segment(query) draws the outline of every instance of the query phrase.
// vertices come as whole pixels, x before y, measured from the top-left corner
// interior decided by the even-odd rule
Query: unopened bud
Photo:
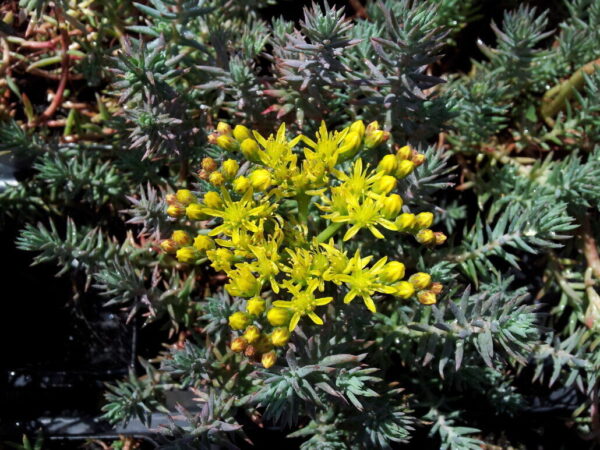
[[[383,271],[381,274],[381,278],[383,282],[389,283],[393,283],[403,278],[405,274],[405,265],[398,261],[390,261],[383,267]]]
[[[208,191],[204,196],[203,200],[205,205],[210,208],[214,209],[219,208],[222,204],[223,202],[220,196],[217,192],[213,191]]]
[[[396,154],[397,159],[400,161],[411,159],[413,151],[412,150],[408,145],[402,146],[404,147],[399,148]]]
[[[203,169],[199,171],[197,175],[200,179],[205,180],[205,181],[209,179],[210,173]]]
[[[233,190],[238,193],[241,194],[246,192],[251,186],[250,180],[246,177],[245,176],[241,176],[236,178],[233,182]]]
[[[435,283],[431,283],[429,290],[433,292],[434,294],[439,295],[443,291],[443,287],[442,283],[438,282],[433,282]]]
[[[415,214],[410,213],[401,213],[397,218],[395,222],[396,226],[397,226],[399,231],[408,231],[414,227],[416,220]]]
[[[265,310],[265,300],[260,297],[256,296],[248,300],[246,306],[246,310],[250,315],[258,316],[262,314]]]
[[[342,144],[339,149],[340,155],[347,159],[351,158],[355,155],[360,148],[362,139],[358,132],[350,131],[345,137]]]
[[[216,129],[218,133],[225,135],[230,135],[232,134],[232,130],[230,125],[224,122],[219,122]]]
[[[395,175],[400,179],[404,178],[414,171],[415,166],[413,162],[410,160],[403,160],[399,162]]]
[[[222,171],[225,177],[229,179],[234,178],[237,173],[239,169],[239,165],[237,161],[232,159],[227,159],[229,160],[224,161],[222,165]]]
[[[260,191],[265,191],[271,186],[272,182],[271,174],[265,169],[258,169],[250,174],[249,179],[252,186],[255,190]]]
[[[264,368],[268,368],[267,369],[271,367],[275,364],[277,360],[277,356],[274,350],[269,352],[262,355],[261,362]]]
[[[364,137],[366,127],[365,126],[363,121],[362,120],[358,120],[354,122],[353,122],[350,127],[350,131],[358,133],[362,140],[363,135]]]
[[[281,327],[275,329],[271,334],[271,343],[275,346],[282,347],[280,346],[285,346],[288,342],[290,338],[290,331],[285,327]]]
[[[175,230],[172,234],[171,239],[176,242],[179,246],[188,246],[192,244],[193,240],[191,235],[185,231],[183,230]]]
[[[171,254],[175,254],[179,246],[177,244],[173,239],[164,239],[160,244],[161,249],[166,253]]]
[[[215,141],[215,144],[222,149],[226,151],[233,152],[239,148],[239,144],[232,136],[223,134],[217,137]]]
[[[197,203],[192,203],[185,208],[185,213],[190,220],[206,220],[207,216],[203,211],[203,206]]]
[[[433,213],[429,212],[421,212],[415,216],[415,227],[420,228],[418,229],[428,228],[432,225],[434,217]]]
[[[435,240],[435,235],[433,231],[429,229],[422,229],[415,235],[415,239],[416,239],[418,243],[426,245],[434,244],[436,239]]]
[[[428,273],[419,272],[414,274],[409,277],[408,281],[414,286],[416,290],[421,290],[425,289],[430,285],[431,281],[431,277]]]
[[[403,203],[402,198],[397,194],[393,194],[383,199],[383,205],[381,210],[383,214],[386,219],[392,219],[397,217],[401,210]]]
[[[234,129],[233,130],[233,135],[238,142],[243,142],[244,140],[252,137],[252,135],[249,129],[243,125],[236,125]]]
[[[181,189],[176,192],[176,198],[181,204],[186,205],[196,201],[196,197],[195,196],[190,190],[185,189]]]
[[[426,158],[427,157],[423,154],[419,153],[415,153],[412,157],[412,159],[411,159],[415,166],[417,167],[421,165],[425,162]]]
[[[378,146],[389,138],[389,133],[382,130],[376,130],[371,133],[367,133],[365,137],[365,147],[370,149],[374,148]]]
[[[378,171],[382,171],[389,175],[393,174],[397,167],[398,162],[395,156],[391,154],[386,154],[380,161],[377,167]]]
[[[206,235],[198,234],[194,239],[193,245],[198,251],[203,252],[210,250],[215,248],[215,243],[213,239]]]
[[[241,152],[246,158],[248,160],[252,162],[260,162],[259,153],[260,149],[258,143],[252,139],[248,138],[243,141],[240,146]]]
[[[365,132],[366,134],[370,134],[380,129],[380,127],[378,121],[371,121],[367,126]]]
[[[414,294],[415,290],[414,285],[407,281],[401,281],[396,285],[394,286],[396,290],[394,294],[396,296],[404,299],[408,299],[409,298]]]
[[[447,237],[444,233],[440,232],[436,232],[434,233],[435,237],[435,245],[440,245],[444,244],[447,239]]]
[[[217,187],[221,186],[225,183],[225,179],[224,175],[220,172],[215,171],[211,173],[208,180],[210,184],[211,184]]]
[[[385,175],[377,181],[373,187],[373,191],[380,194],[388,194],[396,188],[397,184],[397,179],[394,177],[389,175]]]
[[[437,302],[436,295],[436,294],[429,290],[425,290],[427,291],[422,291],[417,294],[418,301],[422,304],[425,305],[432,305],[436,303]]]
[[[186,210],[181,204],[173,204],[168,206],[167,211],[167,215],[171,216],[169,217],[179,218],[183,216],[185,214]]]
[[[176,194],[170,193],[165,196],[165,200],[168,205],[178,204],[179,203],[177,199]]]
[[[202,159],[201,166],[202,169],[207,172],[210,173],[216,170],[217,169],[217,165],[216,161],[212,158],[210,157],[206,157]]]
[[[176,253],[176,257],[179,262],[191,264],[195,263],[200,257],[199,252],[193,247],[189,246],[178,249]]]
[[[267,313],[267,319],[272,326],[283,326],[288,324],[290,319],[290,313],[288,309],[279,307],[275,307],[270,309]]]
[[[244,353],[248,358],[253,358],[258,355],[259,352],[258,351],[255,346],[251,345],[248,345],[245,350]]]
[[[244,351],[247,347],[248,342],[242,337],[238,337],[233,340],[230,345],[231,350],[237,353],[239,353],[244,352]]]
[[[253,326],[248,326],[245,330],[243,337],[247,340],[248,343],[252,344],[258,341],[258,340],[261,336],[261,331],[256,326],[252,325]]]
[[[232,329],[237,330],[241,330],[246,328],[250,324],[251,320],[249,316],[243,312],[239,311],[230,315],[228,319],[229,325]]]

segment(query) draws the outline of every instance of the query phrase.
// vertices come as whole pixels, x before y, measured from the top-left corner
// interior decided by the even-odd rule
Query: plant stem
[[[296,199],[298,206],[298,215],[301,223],[307,224],[308,219],[308,215],[310,196],[302,192],[297,195]]]
[[[317,236],[317,242],[322,243],[326,241],[330,238],[342,227],[343,223],[341,222],[331,222],[330,225]]]

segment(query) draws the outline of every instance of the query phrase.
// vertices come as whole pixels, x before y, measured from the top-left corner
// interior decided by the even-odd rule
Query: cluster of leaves
[[[500,434],[503,420],[524,413],[535,415],[534,389],[547,397],[560,388],[577,400],[559,410],[562,417],[570,414],[581,435],[593,440],[600,432],[597,416],[600,364],[600,297],[596,291],[599,274],[600,137],[599,0],[572,0],[559,5],[550,25],[548,12],[521,5],[490,25],[496,40],[481,43],[468,74],[441,74],[438,62],[446,46],[465,38],[459,31],[480,18],[483,1],[368,1],[347,10],[326,3],[309,5],[297,21],[269,17],[272,0],[151,0],[144,2],[101,0],[93,2],[7,2],[0,7],[4,20],[0,24],[0,150],[10,158],[10,177],[1,190],[2,224],[10,220],[22,227],[17,246],[37,253],[34,260],[80,276],[79,293],[92,288],[123,311],[123,320],[163,321],[179,340],[128,378],[110,386],[104,411],[108,421],[149,420],[155,411],[184,417],[164,430],[165,445],[174,448],[233,447],[252,437],[253,424],[275,427],[302,441],[302,449],[387,448],[428,433],[435,448],[476,448]],[[208,142],[208,133],[223,119],[269,133],[275,132],[274,122],[286,122],[291,131],[313,135],[322,120],[339,129],[357,120],[376,120],[390,132],[393,146],[412,145],[427,156],[427,161],[397,187],[408,209],[433,210],[449,238],[447,244],[428,252],[402,236],[383,241],[364,235],[360,244],[376,257],[397,258],[432,274],[446,289],[434,308],[388,300],[373,317],[351,303],[327,319],[323,330],[304,324],[292,339],[284,361],[265,370],[230,350],[227,319],[243,302],[223,292],[224,278],[204,264],[189,270],[159,252],[157,243],[172,233],[175,224],[166,218],[164,197],[177,186],[206,191],[211,187],[196,176],[203,157],[225,160],[222,150]],[[167,393],[184,390],[194,396],[197,409],[167,410]],[[40,77],[52,87],[48,102],[32,88]]]

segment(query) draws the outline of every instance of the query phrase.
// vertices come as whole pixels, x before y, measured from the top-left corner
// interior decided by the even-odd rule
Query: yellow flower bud
[[[366,134],[370,134],[378,130],[380,130],[380,127],[378,121],[371,121],[367,126],[365,132]]]
[[[233,187],[234,191],[241,194],[246,192],[251,186],[250,180],[246,177],[245,176],[241,176],[236,178],[233,182]]]
[[[397,183],[397,179],[394,177],[389,175],[385,175],[379,179],[375,184],[372,190],[377,193],[386,195],[396,188]]]
[[[400,281],[396,286],[395,284],[396,291],[393,295],[404,299],[408,299],[409,298],[414,294],[415,290],[414,286],[409,282],[407,281]]]
[[[426,245],[433,244],[434,244],[436,239],[433,231],[429,229],[422,229],[416,234],[415,239],[416,239],[418,243]]]
[[[186,209],[182,206],[184,205],[177,204],[173,204],[168,206],[167,210],[167,214],[171,217],[178,218],[182,217],[186,212]]]
[[[216,170],[217,168],[217,164],[215,160],[210,157],[206,157],[202,159],[201,165],[202,169],[207,172],[210,173]]]
[[[251,297],[257,294],[260,288],[260,285],[257,279],[252,272],[246,265],[237,270],[233,271],[228,274],[230,277],[229,283],[225,285],[226,290],[232,295],[247,298]]]
[[[260,149],[258,143],[252,139],[249,138],[244,140],[241,144],[240,148],[242,153],[249,161],[256,162],[260,162],[259,153]]]
[[[214,269],[218,271],[225,270],[230,270],[234,255],[231,251],[225,248],[219,248],[207,251],[207,256],[211,261],[211,265]]]
[[[187,246],[191,245],[193,240],[190,234],[183,230],[175,230],[172,234],[171,239],[176,242],[179,246]]]
[[[355,155],[360,147],[361,143],[361,136],[356,132],[350,131],[345,137],[339,149],[339,153],[347,159]]]
[[[235,330],[241,330],[246,328],[250,324],[251,320],[249,316],[245,312],[238,311],[229,316],[228,321],[231,328]]]
[[[248,345],[245,350],[244,353],[248,358],[254,358],[259,353],[255,346],[253,345]]]
[[[253,326],[248,326],[245,330],[243,336],[247,341],[248,343],[252,344],[258,341],[261,336],[261,331],[256,326],[252,325]]]
[[[175,194],[171,193],[165,196],[165,200],[168,205],[175,205],[179,204],[179,203]]]
[[[405,274],[405,265],[398,261],[389,261],[384,267],[381,276],[382,281],[389,283],[393,283],[403,278]]]
[[[414,214],[408,213],[403,213],[398,216],[395,222],[396,226],[397,226],[399,231],[407,231],[413,228],[416,222],[416,218]]]
[[[421,290],[425,289],[430,285],[431,281],[431,277],[428,273],[419,272],[414,274],[409,277],[408,281],[414,286],[416,290]]]
[[[239,148],[239,144],[232,136],[224,134],[219,136],[215,140],[215,144],[223,150],[231,152],[236,150]]]
[[[411,159],[412,154],[413,152],[409,145],[402,146],[404,147],[399,148],[396,154],[398,161],[401,161]]]
[[[350,127],[350,131],[358,133],[362,140],[363,135],[364,137],[365,131],[365,126],[363,121],[362,120],[358,120],[354,122],[353,122]]]
[[[288,324],[290,319],[290,311],[285,308],[275,307],[270,309],[267,313],[267,319],[272,326],[284,326]]]
[[[275,329],[271,334],[271,343],[275,346],[280,347],[285,346],[288,342],[290,338],[290,333],[287,327],[281,327]]]
[[[429,212],[421,212],[415,216],[416,221],[415,222],[415,226],[420,229],[427,228],[428,228],[432,225],[434,217],[433,213]]]
[[[263,367],[267,369],[271,367],[276,363],[277,359],[277,355],[274,351],[270,351],[270,352],[263,354],[261,358],[261,362],[263,366]]]
[[[250,315],[258,316],[262,314],[265,310],[265,300],[260,297],[256,296],[250,299],[249,299],[246,305],[246,310]]]
[[[377,147],[389,138],[389,133],[385,131],[381,130],[376,130],[371,133],[366,132],[365,141],[365,146],[370,149]]]
[[[436,232],[434,233],[435,237],[435,245],[440,245],[444,244],[447,239],[447,237],[444,233],[440,232]]]
[[[188,246],[189,247],[184,247],[177,250],[176,255],[177,260],[181,262],[191,264],[195,262],[200,258],[200,254],[194,247]]]
[[[213,239],[206,235],[198,234],[194,239],[193,245],[197,250],[201,252],[205,252],[214,248],[215,248],[215,243]]]
[[[242,337],[238,337],[233,340],[230,345],[231,350],[237,353],[241,353],[242,352],[246,349],[248,342]]]
[[[265,169],[258,169],[250,174],[249,179],[252,186],[255,190],[260,191],[265,191],[271,186],[272,182],[271,174]]]
[[[411,159],[414,164],[416,167],[421,165],[425,162],[426,158],[425,154],[417,153],[413,155]]]
[[[413,162],[409,160],[403,160],[399,162],[395,175],[400,179],[404,178],[414,171],[415,166]]]
[[[229,179],[234,178],[237,173],[239,169],[239,165],[237,161],[232,159],[227,159],[229,160],[224,161],[222,165],[222,171],[225,177]]]
[[[217,187],[222,186],[225,182],[225,178],[223,174],[221,172],[215,171],[210,174],[208,181],[213,185]]]
[[[403,203],[402,198],[397,194],[391,194],[391,195],[383,199],[383,205],[381,210],[385,218],[390,219],[397,217],[401,210]]]
[[[398,163],[397,158],[391,154],[386,154],[380,161],[377,167],[378,171],[382,171],[389,175],[394,173],[397,167]]]
[[[435,294],[438,295],[443,291],[443,287],[442,283],[438,282],[433,282],[435,283],[431,283],[429,290]]]
[[[431,305],[436,303],[437,302],[436,295],[435,293],[429,290],[425,290],[418,293],[417,296],[419,302],[424,305]]]
[[[242,142],[246,139],[253,137],[249,129],[243,125],[236,125],[234,129],[233,130],[233,135],[237,141]]]
[[[221,134],[227,135],[231,135],[232,134],[232,130],[230,125],[225,122],[219,122],[217,125],[216,131]]]
[[[262,334],[259,339],[257,343],[255,345],[256,348],[259,353],[265,353],[270,351],[273,349],[273,345],[270,340],[270,338],[263,334]]]
[[[190,220],[204,220],[208,217],[204,214],[203,210],[203,206],[200,204],[196,203],[192,203],[185,208],[185,213]]]
[[[176,197],[177,201],[184,205],[187,205],[191,203],[196,201],[196,198],[194,194],[189,190],[185,189],[181,189],[176,192]]]
[[[172,239],[164,239],[160,244],[161,249],[166,253],[171,254],[175,254],[178,248],[178,246],[176,242]]]
[[[205,205],[211,209],[215,209],[219,208],[222,204],[222,200],[220,196],[217,192],[213,191],[208,191],[204,196],[203,200]]]

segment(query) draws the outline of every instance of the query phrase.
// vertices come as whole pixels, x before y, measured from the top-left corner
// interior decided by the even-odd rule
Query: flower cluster
[[[275,135],[266,137],[241,125],[233,128],[221,122],[209,140],[230,154],[231,158],[219,164],[211,158],[205,158],[198,176],[215,188],[200,196],[186,189],[168,196],[168,216],[185,220],[189,230],[195,230],[196,236],[179,229],[160,244],[165,253],[173,254],[179,262],[190,264],[209,262],[214,269],[226,272],[228,279],[225,288],[231,295],[247,299],[244,311],[237,311],[228,318],[230,327],[241,334],[231,341],[232,350],[260,360],[266,368],[276,363],[275,349],[286,345],[292,332],[305,317],[322,326],[325,306],[332,303],[336,292],[345,292],[343,303],[349,303],[359,296],[370,312],[377,312],[376,301],[389,296],[404,299],[415,298],[424,305],[434,304],[442,286],[425,273],[416,273],[405,279],[405,264],[384,257],[372,263],[373,256],[361,254],[360,248],[350,255],[344,248],[346,242],[367,231],[379,240],[384,238],[384,232],[411,233],[419,243],[430,246],[442,244],[446,238],[444,234],[430,230],[434,217],[429,211],[413,214],[403,209],[403,199],[396,192],[399,180],[407,176],[425,161],[425,156],[407,146],[385,155],[374,168],[362,162],[361,153],[371,151],[385,142],[389,135],[375,122],[365,126],[361,120],[340,131],[329,131],[323,122],[314,139],[301,135],[288,140],[284,124]],[[309,213],[312,204],[317,215]]]

